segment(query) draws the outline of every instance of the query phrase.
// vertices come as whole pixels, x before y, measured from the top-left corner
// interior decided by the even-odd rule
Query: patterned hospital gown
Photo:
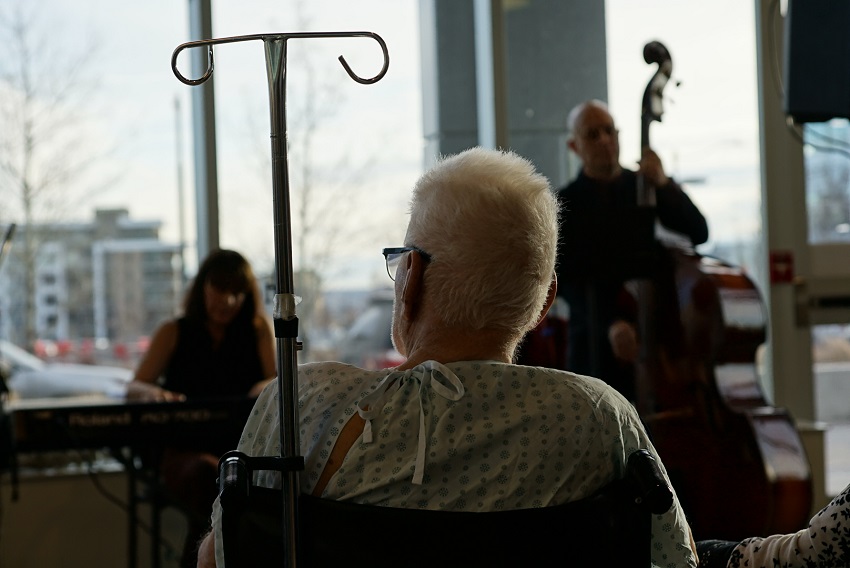
[[[850,484],[842,492],[812,518],[808,527],[796,533],[785,535],[776,535],[765,538],[756,537],[744,540],[733,550],[728,562],[728,568],[843,568],[850,567]]]
[[[343,426],[357,412],[367,421],[364,430],[322,493],[325,498],[396,507],[467,511],[487,511],[549,506],[584,498],[624,473],[627,456],[639,448],[653,449],[632,405],[600,380],[560,371],[488,361],[440,364],[431,360],[406,371],[369,371],[341,363],[320,363],[299,365],[300,444],[307,465],[301,477],[301,491],[311,494]],[[670,511],[653,519],[653,563],[660,567],[695,567],[684,514],[677,500]],[[280,455],[277,386],[274,382],[260,396],[242,434],[238,449],[250,455]],[[255,482],[263,486],[279,486],[279,476],[271,472],[257,472]],[[220,532],[216,542],[218,565],[223,566]],[[218,501],[213,512],[213,525],[220,531]]]

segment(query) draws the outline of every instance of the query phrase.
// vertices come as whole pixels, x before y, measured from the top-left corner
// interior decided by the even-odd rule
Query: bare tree
[[[80,180],[98,156],[86,136],[82,111],[96,86],[86,72],[94,52],[94,45],[71,49],[57,35],[57,27],[46,22],[36,3],[20,2],[0,8],[0,73],[0,178],[1,220],[18,222],[22,241],[13,248],[13,256],[20,262],[25,300],[22,312],[25,345],[31,347],[36,337],[35,321],[36,259],[42,234],[35,225],[56,220],[69,210],[71,204],[86,197],[82,190],[75,193],[73,183]]]
[[[347,77],[334,82],[320,72],[321,66],[334,59],[327,57],[319,59],[307,52],[300,62],[302,85],[292,98],[292,125],[288,148],[292,166],[293,253],[296,260],[296,289],[303,299],[299,307],[299,318],[303,322],[304,356],[308,360],[311,356],[310,333],[317,328],[322,308],[320,301],[324,284],[322,276],[326,272],[334,251],[342,242],[352,244],[363,237],[364,231],[354,231],[340,220],[358,209],[359,194],[353,188],[360,184],[373,167],[373,157],[355,165],[348,153],[344,153],[329,163],[317,143],[318,130],[333,120],[343,98],[341,84]]]
[[[354,162],[349,151],[330,158],[319,142],[322,131],[331,125],[345,102],[344,90],[350,87],[351,80],[343,73],[327,72],[338,70],[332,66],[335,57],[314,42],[310,49],[296,51],[298,57],[290,57],[287,63],[290,90],[287,96],[288,138],[288,160],[290,167],[290,202],[296,293],[303,299],[298,307],[301,337],[304,341],[303,359],[310,360],[311,354],[310,335],[324,316],[321,300],[324,284],[322,275],[327,273],[335,251],[342,245],[349,247],[374,241],[374,235],[364,230],[364,224],[346,223],[354,210],[363,214],[362,193],[355,190],[374,169],[375,155]],[[261,146],[257,137],[253,155],[257,157],[256,170],[261,187],[267,186],[271,169],[268,146]],[[251,130],[244,135],[263,131],[265,114],[257,109],[247,109],[243,125]],[[305,14],[303,4],[298,2],[294,11],[296,29],[310,29],[310,18]],[[377,223],[373,217],[367,225]]]
[[[807,187],[811,188],[812,200],[809,215],[810,229],[810,238],[816,241],[833,240],[837,237],[847,238],[847,234],[850,229],[850,166],[845,157],[839,159],[831,155],[824,155],[817,159],[810,159],[807,164],[806,179]]]

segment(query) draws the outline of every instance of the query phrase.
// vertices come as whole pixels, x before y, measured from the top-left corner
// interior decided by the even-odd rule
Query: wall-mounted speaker
[[[784,110],[798,122],[821,122],[836,118],[850,118],[850,0],[788,0],[785,19],[784,42],[784,75],[785,79]]]

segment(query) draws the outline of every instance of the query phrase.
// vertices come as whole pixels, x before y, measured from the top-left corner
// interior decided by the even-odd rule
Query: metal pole
[[[367,37],[377,40],[385,57],[383,67],[375,77],[364,79],[355,74],[342,56],[338,59],[351,78],[360,84],[370,84],[378,81],[385,75],[389,64],[389,57],[385,42],[377,35],[370,32],[306,32],[286,34],[261,34],[188,42],[177,47],[172,56],[172,70],[181,81],[190,85],[200,85],[212,76],[214,65],[212,45],[260,39],[264,40],[270,103],[276,284],[273,317],[277,349],[277,364],[278,376],[281,458],[299,457],[300,447],[298,429],[297,405],[298,383],[297,379],[298,321],[296,314],[293,278],[287,147],[286,100],[286,41],[293,38],[346,37]],[[284,468],[282,479],[283,516],[282,521],[285,554],[284,567],[293,568],[297,565],[297,522],[298,471]],[[208,68],[199,79],[188,79],[179,72],[176,65],[178,55],[183,49],[206,46],[208,50]]]
[[[216,134],[214,89],[213,80],[192,93],[192,113],[196,210],[196,245],[199,262],[220,245]],[[189,0],[189,20],[191,37],[196,40],[206,40],[212,36],[212,9],[210,0]],[[193,74],[200,74],[204,68],[203,52],[199,49],[192,57]]]
[[[175,108],[175,138],[177,189],[178,199],[178,220],[179,242],[180,250],[179,254],[180,262],[180,281],[179,283],[181,290],[184,284],[185,274],[185,251],[186,247],[185,228],[184,182],[183,167],[182,124],[179,97],[175,96],[174,102]]]
[[[300,446],[298,432],[298,424],[293,409],[297,408],[297,346],[298,321],[295,310],[294,284],[292,258],[291,220],[288,178],[286,104],[286,38],[276,38],[265,41],[265,49],[270,101],[274,228],[276,279],[276,291],[273,316],[277,341],[280,431],[281,455],[287,457],[299,455]],[[296,471],[282,472],[283,526],[284,543],[297,543],[296,519],[297,513],[298,477]],[[285,548],[285,566],[297,566],[297,552],[294,545]]]
[[[504,14],[501,0],[474,0],[474,22],[477,120],[479,145],[492,149],[509,147],[508,134],[504,42]]]

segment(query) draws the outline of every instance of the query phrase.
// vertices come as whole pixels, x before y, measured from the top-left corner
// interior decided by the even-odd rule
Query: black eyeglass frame
[[[619,129],[613,125],[605,125],[603,126],[589,129],[579,135],[588,142],[595,143],[601,139],[602,134],[604,134],[610,138],[617,138],[619,135]]]
[[[405,246],[403,247],[388,247],[383,249],[382,253],[385,259],[386,266],[388,275],[392,281],[395,281],[395,275],[391,273],[389,263],[396,260],[396,257],[407,252],[415,252],[419,253],[423,260],[427,263],[431,261],[431,255],[423,250],[415,246]]]

